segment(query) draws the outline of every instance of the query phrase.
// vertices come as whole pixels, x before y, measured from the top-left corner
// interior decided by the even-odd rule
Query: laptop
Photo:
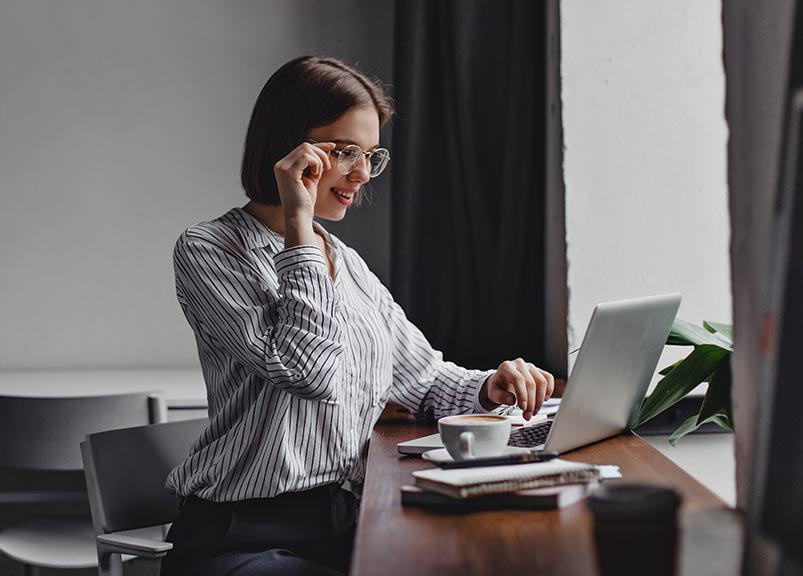
[[[514,429],[511,433],[509,445],[539,450],[566,452],[616,435],[635,426],[641,406],[680,305],[681,295],[675,293],[662,295],[602,303],[595,307],[568,382],[557,414],[544,422]],[[439,436],[436,434],[398,444],[398,451],[403,454],[419,454],[426,450],[442,447]]]

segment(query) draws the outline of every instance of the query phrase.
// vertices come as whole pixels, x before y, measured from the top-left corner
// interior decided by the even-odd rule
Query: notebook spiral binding
[[[586,468],[568,471],[559,474],[535,478],[514,480],[508,479],[497,481],[490,480],[479,484],[461,487],[458,490],[461,498],[468,498],[485,495],[509,492],[525,489],[548,487],[569,484],[593,482],[599,480],[599,471],[595,465]]]

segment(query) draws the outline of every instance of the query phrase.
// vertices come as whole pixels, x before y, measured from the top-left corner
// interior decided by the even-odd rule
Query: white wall
[[[603,2],[561,0],[562,88],[569,308],[569,351],[579,347],[593,307],[597,302],[679,290],[685,296],[678,316],[691,321],[711,320],[731,322],[726,150],[728,133],[724,116],[725,80],[723,68],[721,6],[719,0],[607,0]],[[667,349],[660,367],[688,353],[688,348]]]
[[[246,200],[239,185],[239,165],[245,131],[253,103],[267,76],[287,59],[306,53],[325,53],[355,61],[368,72],[390,82],[393,3],[344,0],[336,4],[310,0],[136,0],[3,0],[0,4],[0,369],[65,368],[183,367],[197,365],[194,341],[175,301],[171,254],[175,238],[190,224],[215,217]],[[355,244],[364,243],[363,255],[387,279],[389,201],[379,193],[377,208],[365,208],[337,232]]]

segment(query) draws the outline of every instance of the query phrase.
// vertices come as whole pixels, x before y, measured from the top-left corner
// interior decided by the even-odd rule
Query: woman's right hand
[[[305,141],[273,165],[279,194],[284,211],[286,226],[297,225],[304,226],[308,224],[311,227],[317,193],[317,187],[324,170],[331,169],[330,152],[336,147],[335,143],[327,142],[314,144]]]

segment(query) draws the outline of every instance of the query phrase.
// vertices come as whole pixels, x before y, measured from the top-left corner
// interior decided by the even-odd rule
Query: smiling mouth
[[[335,196],[336,201],[346,207],[350,207],[355,200],[355,196],[357,192],[357,190],[351,192],[347,192],[339,190],[335,188],[331,188],[331,190]]]

